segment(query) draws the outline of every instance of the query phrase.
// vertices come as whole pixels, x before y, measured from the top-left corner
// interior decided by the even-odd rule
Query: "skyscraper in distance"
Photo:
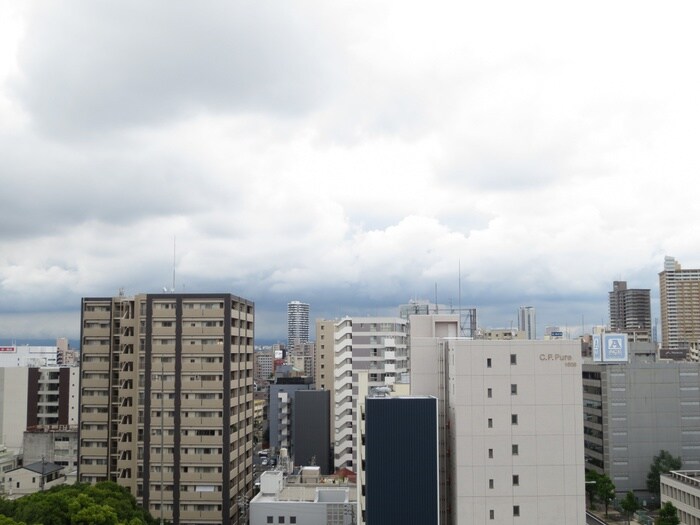
[[[518,316],[518,330],[526,333],[526,339],[531,340],[536,339],[536,312],[534,306],[520,306]]]
[[[625,333],[629,335],[631,340],[642,342],[651,342],[651,322],[650,289],[628,289],[626,281],[613,281],[613,290],[609,294],[610,331],[618,333]]]
[[[661,356],[677,359],[684,359],[687,354],[691,343],[700,341],[700,269],[682,269],[680,263],[672,257],[666,256],[664,262],[664,270],[659,273],[660,297],[662,332],[662,339]]]
[[[310,309],[309,304],[298,301],[290,301],[287,306],[287,321],[288,335],[287,348],[291,349],[295,343],[305,343],[309,341],[309,313]]]

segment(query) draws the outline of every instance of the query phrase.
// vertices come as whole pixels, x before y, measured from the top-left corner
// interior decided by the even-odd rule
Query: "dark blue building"
[[[437,399],[433,397],[367,397],[365,412],[365,443],[366,521],[367,525],[399,524],[404,525],[438,525],[438,490],[439,484],[438,461],[438,426]]]

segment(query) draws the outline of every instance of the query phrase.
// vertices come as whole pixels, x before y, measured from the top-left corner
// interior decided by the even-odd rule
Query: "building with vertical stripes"
[[[127,488],[152,515],[175,524],[239,524],[240,504],[252,496],[253,472],[253,363],[254,307],[253,302],[228,294],[145,294],[132,297],[84,298],[82,302],[81,329],[81,376],[79,446],[79,482],[111,480]]]

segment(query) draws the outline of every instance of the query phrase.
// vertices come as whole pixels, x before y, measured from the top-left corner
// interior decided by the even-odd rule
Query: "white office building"
[[[456,338],[458,317],[446,316],[411,316],[411,394],[437,396],[440,422],[440,490],[442,522],[457,525],[480,523],[504,524],[523,523],[543,525],[585,525],[585,498],[582,387],[580,343],[570,341],[537,341],[519,340],[493,341]]]
[[[518,330],[525,333],[525,339],[532,340],[536,339],[536,312],[534,306],[520,306],[518,314]]]
[[[295,343],[305,343],[309,341],[309,315],[310,309],[309,304],[298,301],[291,301],[287,306],[287,314],[288,336],[287,348],[291,349]]]

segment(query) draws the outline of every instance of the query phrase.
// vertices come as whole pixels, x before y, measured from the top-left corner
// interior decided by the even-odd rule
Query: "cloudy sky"
[[[397,2],[380,0],[188,2],[181,1],[35,2],[6,0],[0,4],[0,338],[78,336],[80,297],[158,291],[172,283],[174,237],[177,291],[228,291],[256,301],[258,339],[285,339],[286,302],[296,299],[312,304],[312,317],[394,314],[396,306],[412,298],[434,298],[436,286],[439,302],[458,304],[461,266],[461,304],[477,307],[480,326],[508,327],[521,303],[537,307],[539,332],[547,325],[587,326],[607,321],[607,294],[616,278],[657,292],[664,254],[676,256],[685,267],[700,266],[698,125],[700,121],[697,8],[694,2],[588,1]]]

